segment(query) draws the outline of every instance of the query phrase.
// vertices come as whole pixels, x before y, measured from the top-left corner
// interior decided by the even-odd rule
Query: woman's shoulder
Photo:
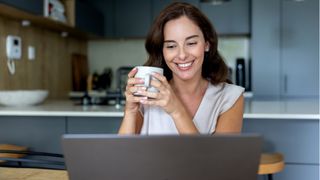
[[[245,89],[242,87],[237,85],[231,84],[224,82],[220,83],[215,85],[211,83],[209,83],[209,88],[207,88],[212,90],[210,91],[213,91],[223,93],[228,93],[226,94],[233,93],[243,93]]]
[[[210,85],[212,89],[211,92],[213,93],[209,95],[212,99],[213,100],[211,101],[216,100],[218,103],[219,101],[220,113],[222,113],[226,111],[232,107],[239,97],[243,94],[244,90],[244,88],[243,87],[232,84],[226,83],[220,83],[216,85]]]

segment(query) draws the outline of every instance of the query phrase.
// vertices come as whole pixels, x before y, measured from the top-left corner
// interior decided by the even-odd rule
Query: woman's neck
[[[199,94],[203,95],[208,85],[208,81],[204,79],[200,76],[199,78],[194,78],[190,80],[186,81],[176,78],[173,77],[171,81],[170,82],[171,86],[176,93],[182,95],[199,95]]]

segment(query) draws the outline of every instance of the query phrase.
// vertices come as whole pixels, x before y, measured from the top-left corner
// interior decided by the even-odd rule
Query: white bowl
[[[39,104],[43,102],[47,97],[48,95],[48,91],[46,90],[11,90],[9,91],[0,91],[0,104],[7,106],[26,106]]]

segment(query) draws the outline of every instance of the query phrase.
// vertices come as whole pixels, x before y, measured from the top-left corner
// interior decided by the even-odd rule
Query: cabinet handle
[[[287,92],[287,88],[288,84],[287,86],[288,80],[288,79],[287,75],[284,75],[284,91],[285,95]]]

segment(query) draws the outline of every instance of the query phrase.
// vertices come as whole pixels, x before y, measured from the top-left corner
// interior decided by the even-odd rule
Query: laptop
[[[260,136],[256,135],[220,135],[208,136],[204,135],[188,136],[173,136],[169,135],[143,136],[101,135],[94,134],[78,135],[67,134],[62,137],[62,142],[68,175],[71,180],[157,180],[256,180],[259,163],[262,144],[262,140]]]

